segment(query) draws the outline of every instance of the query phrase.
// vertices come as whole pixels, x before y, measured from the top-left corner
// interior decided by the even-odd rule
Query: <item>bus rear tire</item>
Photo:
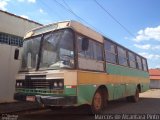
[[[93,115],[94,114],[99,114],[103,113],[104,110],[107,106],[107,92],[103,89],[98,89],[95,93],[93,98],[91,107]]]
[[[140,90],[139,92],[138,86],[135,93],[136,94],[132,96],[128,96],[127,99],[126,97],[127,101],[136,103],[137,102],[139,101],[139,96]]]

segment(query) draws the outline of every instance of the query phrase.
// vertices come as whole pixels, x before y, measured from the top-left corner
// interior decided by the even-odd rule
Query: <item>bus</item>
[[[84,25],[76,21],[68,20],[47,25],[32,30],[25,35],[24,40],[22,56],[22,66],[16,78],[16,91],[14,95],[14,100],[38,102],[44,106],[56,107],[77,106],[81,105],[86,104],[90,105],[93,113],[102,113],[105,109],[107,107],[108,101],[114,100],[126,97],[127,100],[131,102],[138,102],[139,98],[139,93],[143,92],[149,89],[149,78],[147,62],[146,58],[143,57],[106,37]]]

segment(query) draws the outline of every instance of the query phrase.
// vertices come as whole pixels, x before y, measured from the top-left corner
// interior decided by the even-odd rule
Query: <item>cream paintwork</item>
[[[64,28],[70,26],[70,21],[65,21],[63,22],[59,22],[58,25],[58,29]]]
[[[80,23],[75,21],[71,21],[70,24],[71,27],[76,31],[91,38],[94,40],[98,41],[102,43],[103,43],[103,39],[102,35],[95,31],[84,25]]]
[[[93,39],[94,40],[98,41],[102,43],[103,43],[103,36],[99,33],[82,24],[76,21],[70,20],[72,21],[67,21],[59,22],[51,24],[44,26],[44,27],[49,26],[48,27],[52,25],[56,24],[58,25],[57,29],[68,28],[72,28],[79,33],[80,33]],[[30,37],[32,36],[31,31],[27,33],[25,37],[25,38]],[[53,29],[52,27],[49,31],[48,29],[48,32],[51,31],[55,30],[54,26]],[[37,30],[44,28],[43,27],[39,27],[38,29],[37,27]],[[36,29],[35,29],[32,30],[33,32],[36,31]],[[34,37],[34,34],[33,35]]]
[[[27,75],[46,75],[46,79],[64,79],[64,85],[67,86],[76,85],[74,86],[83,85],[92,85],[96,87],[97,85],[101,85],[112,84],[112,85],[117,84],[127,84],[125,85],[131,84],[148,83],[149,83],[149,79],[148,78],[140,77],[125,76],[117,75],[113,75],[105,73],[99,72],[84,71],[78,70],[48,70],[50,71],[41,72],[39,71],[35,72],[31,72]],[[20,74],[17,76],[17,80],[19,79],[23,80],[21,79],[25,78],[25,72],[22,76],[22,74]]]
[[[77,71],[66,71],[64,74],[64,81],[65,79],[64,84],[65,85],[77,85]]]
[[[87,59],[85,58],[80,57],[78,58],[79,68],[84,69],[91,70],[100,71],[104,71],[104,62],[90,59]]]
[[[25,78],[25,74],[20,74],[20,72],[17,76],[16,74],[16,80],[24,80]]]
[[[50,71],[41,72],[39,71],[35,72],[31,72],[27,73],[27,75],[46,75],[46,79],[64,79],[64,85],[77,85],[77,71],[75,70],[48,70]],[[18,80],[25,80],[25,76],[26,74],[24,73],[19,74],[21,73],[19,73],[16,78]]]

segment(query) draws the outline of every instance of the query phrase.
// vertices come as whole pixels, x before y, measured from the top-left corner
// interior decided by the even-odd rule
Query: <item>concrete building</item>
[[[149,70],[150,78],[150,88],[155,89],[160,88],[160,69],[151,69]]]
[[[15,15],[4,11],[0,10],[0,103],[5,102],[9,102],[13,101],[13,95],[15,91],[15,77],[20,67],[20,62],[21,58],[20,55],[22,48],[23,41],[23,37],[27,31],[40,26],[42,25],[38,23]]]

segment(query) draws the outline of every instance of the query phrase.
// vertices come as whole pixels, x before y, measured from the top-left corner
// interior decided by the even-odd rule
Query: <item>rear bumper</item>
[[[77,104],[77,97],[75,96],[57,96],[59,95],[53,96],[48,96],[36,95],[35,97],[37,98],[34,100],[40,104],[44,104],[46,106],[72,106]],[[14,99],[17,100],[22,101],[26,101],[26,98],[28,95],[21,93],[15,93],[14,95]]]

